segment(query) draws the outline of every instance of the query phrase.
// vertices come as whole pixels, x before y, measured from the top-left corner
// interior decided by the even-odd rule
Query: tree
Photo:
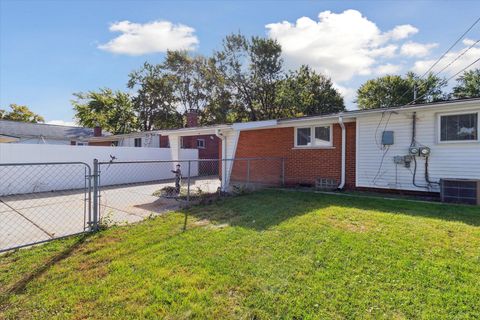
[[[458,99],[463,98],[467,98],[480,97],[480,69],[472,69],[474,70],[465,71],[462,76],[456,79],[457,85],[453,89],[453,96]]]
[[[317,73],[308,66],[301,66],[299,70],[293,72],[283,81],[278,90],[278,94],[277,104],[282,105],[285,112],[284,116],[311,115],[333,113],[345,110],[344,100],[340,93],[334,88],[331,80],[326,76]]]
[[[177,110],[178,100],[174,93],[176,83],[176,79],[164,71],[162,65],[153,65],[145,62],[143,68],[133,72],[129,75],[128,88],[137,90],[136,94],[133,98],[134,109],[138,114],[142,131],[149,131],[155,129],[168,129],[182,126],[183,122],[182,116]]]
[[[166,72],[170,75],[173,82],[174,90],[174,94],[181,105],[185,109],[182,111],[186,112],[190,110],[200,111],[205,107],[207,100],[208,93],[206,89],[206,85],[204,77],[207,62],[205,58],[201,56],[191,56],[185,51],[167,51],[167,55],[164,63],[162,66]]]
[[[31,111],[28,107],[24,105],[10,104],[9,106],[11,110],[10,112],[0,109],[0,119],[7,120],[25,122],[33,123],[37,123],[41,122],[42,123],[45,121],[43,117]]]
[[[91,91],[84,93],[75,93],[76,100],[72,100],[72,104],[76,113],[75,116],[81,126],[92,127],[99,126],[108,131],[115,134],[129,133],[137,129],[137,118],[135,114],[130,96],[126,93],[119,91],[114,92],[110,89],[104,88],[97,92]]]
[[[429,74],[424,80],[413,73],[409,73],[404,77],[397,75],[388,75],[370,80],[361,85],[357,92],[357,103],[360,109],[386,108],[404,105],[411,103],[421,103],[437,101],[446,99],[446,95],[442,92],[442,87],[446,86],[446,81],[431,74]],[[414,98],[414,88],[416,88],[417,94],[417,99]]]
[[[284,78],[284,74],[282,70],[283,64],[281,57],[281,46],[276,40],[253,37],[249,39],[240,34],[233,34],[226,37],[223,43],[223,47],[221,51],[216,52],[214,57],[217,68],[222,75],[226,82],[228,89],[232,94],[233,104],[236,107],[235,114],[236,121],[251,121],[276,118],[282,113],[279,106],[275,104],[276,98],[276,91],[280,80]]]

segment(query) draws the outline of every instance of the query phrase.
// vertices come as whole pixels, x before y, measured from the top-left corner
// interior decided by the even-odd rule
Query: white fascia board
[[[222,130],[226,130],[231,129],[231,125],[220,125],[218,126],[206,127],[186,128],[170,130],[166,130],[159,132],[163,135],[185,136],[191,136],[202,135],[215,134],[218,129]]]
[[[234,123],[232,126],[233,129],[237,131],[260,129],[264,128],[273,127],[277,126],[278,122],[277,120],[265,120],[263,121],[256,121],[240,123]]]
[[[442,110],[451,108],[455,110],[461,107],[470,108],[475,108],[480,106],[480,99],[470,100],[440,103],[419,105],[417,106],[410,106],[390,108],[375,109],[367,110],[363,110],[355,112],[351,112],[354,117],[358,117],[375,113],[390,112],[394,111],[397,112],[406,112],[427,109],[435,109]]]
[[[339,117],[342,117],[344,123],[353,122],[355,121],[355,117],[352,117],[345,114],[340,114],[336,115],[321,117],[323,116],[294,119],[284,120],[279,121],[278,127],[282,127],[303,126],[315,125],[317,124],[326,125],[338,122]]]

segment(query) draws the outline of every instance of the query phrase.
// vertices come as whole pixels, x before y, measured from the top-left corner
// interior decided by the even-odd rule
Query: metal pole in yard
[[[94,159],[93,180],[93,215],[92,228],[95,232],[98,228],[98,188],[99,168],[98,159]]]
[[[250,181],[250,159],[247,159],[247,186],[249,185]]]
[[[189,204],[190,200],[190,183],[191,167],[191,160],[189,160],[188,163],[188,176],[187,193],[187,204]]]

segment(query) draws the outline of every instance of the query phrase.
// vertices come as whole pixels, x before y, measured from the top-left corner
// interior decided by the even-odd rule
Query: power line
[[[453,45],[448,48],[442,55],[420,78],[422,78],[432,70],[448,53],[454,47],[458,44],[468,32],[479,22],[480,22],[480,16],[461,36],[455,41]]]
[[[435,74],[435,76],[436,76],[452,65],[455,62],[464,55],[478,43],[480,42],[480,39],[475,42],[469,47],[467,48],[453,60],[447,65]]]
[[[423,75],[418,78],[418,80],[420,80],[426,76],[448,53],[458,44],[469,31],[479,22],[480,22],[480,17],[457,39],[438,59],[437,59]],[[435,74],[436,77],[439,74],[447,68],[462,56],[480,41],[480,39],[473,44],[466,50],[461,54],[454,59],[448,66],[444,68],[440,71]],[[410,89],[407,89],[400,97],[396,99],[397,102],[401,99],[409,92],[410,92]],[[422,82],[421,86],[425,85],[426,82]],[[418,101],[417,97],[414,101]],[[422,97],[426,95],[425,93]]]
[[[467,66],[462,69],[446,80],[446,83],[458,75],[463,72],[467,69],[475,64],[480,61],[480,58],[478,58]],[[418,97],[407,104],[405,105],[409,105],[424,97],[424,96],[428,94],[428,92],[425,93],[419,97]],[[437,85],[438,86],[431,88],[434,89],[439,86]]]

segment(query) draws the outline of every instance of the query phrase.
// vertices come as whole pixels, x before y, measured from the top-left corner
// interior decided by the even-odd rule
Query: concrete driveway
[[[20,246],[32,244],[82,232],[88,229],[88,198],[84,191],[62,191],[15,195],[0,197],[0,251]],[[173,180],[165,181],[104,187],[100,188],[100,218],[108,224],[121,224],[138,222],[148,217],[162,214],[177,209],[186,203],[184,201],[153,196],[153,193],[166,186],[174,186]],[[192,193],[200,190],[205,193],[216,192],[220,185],[219,177],[204,177],[190,180]]]

